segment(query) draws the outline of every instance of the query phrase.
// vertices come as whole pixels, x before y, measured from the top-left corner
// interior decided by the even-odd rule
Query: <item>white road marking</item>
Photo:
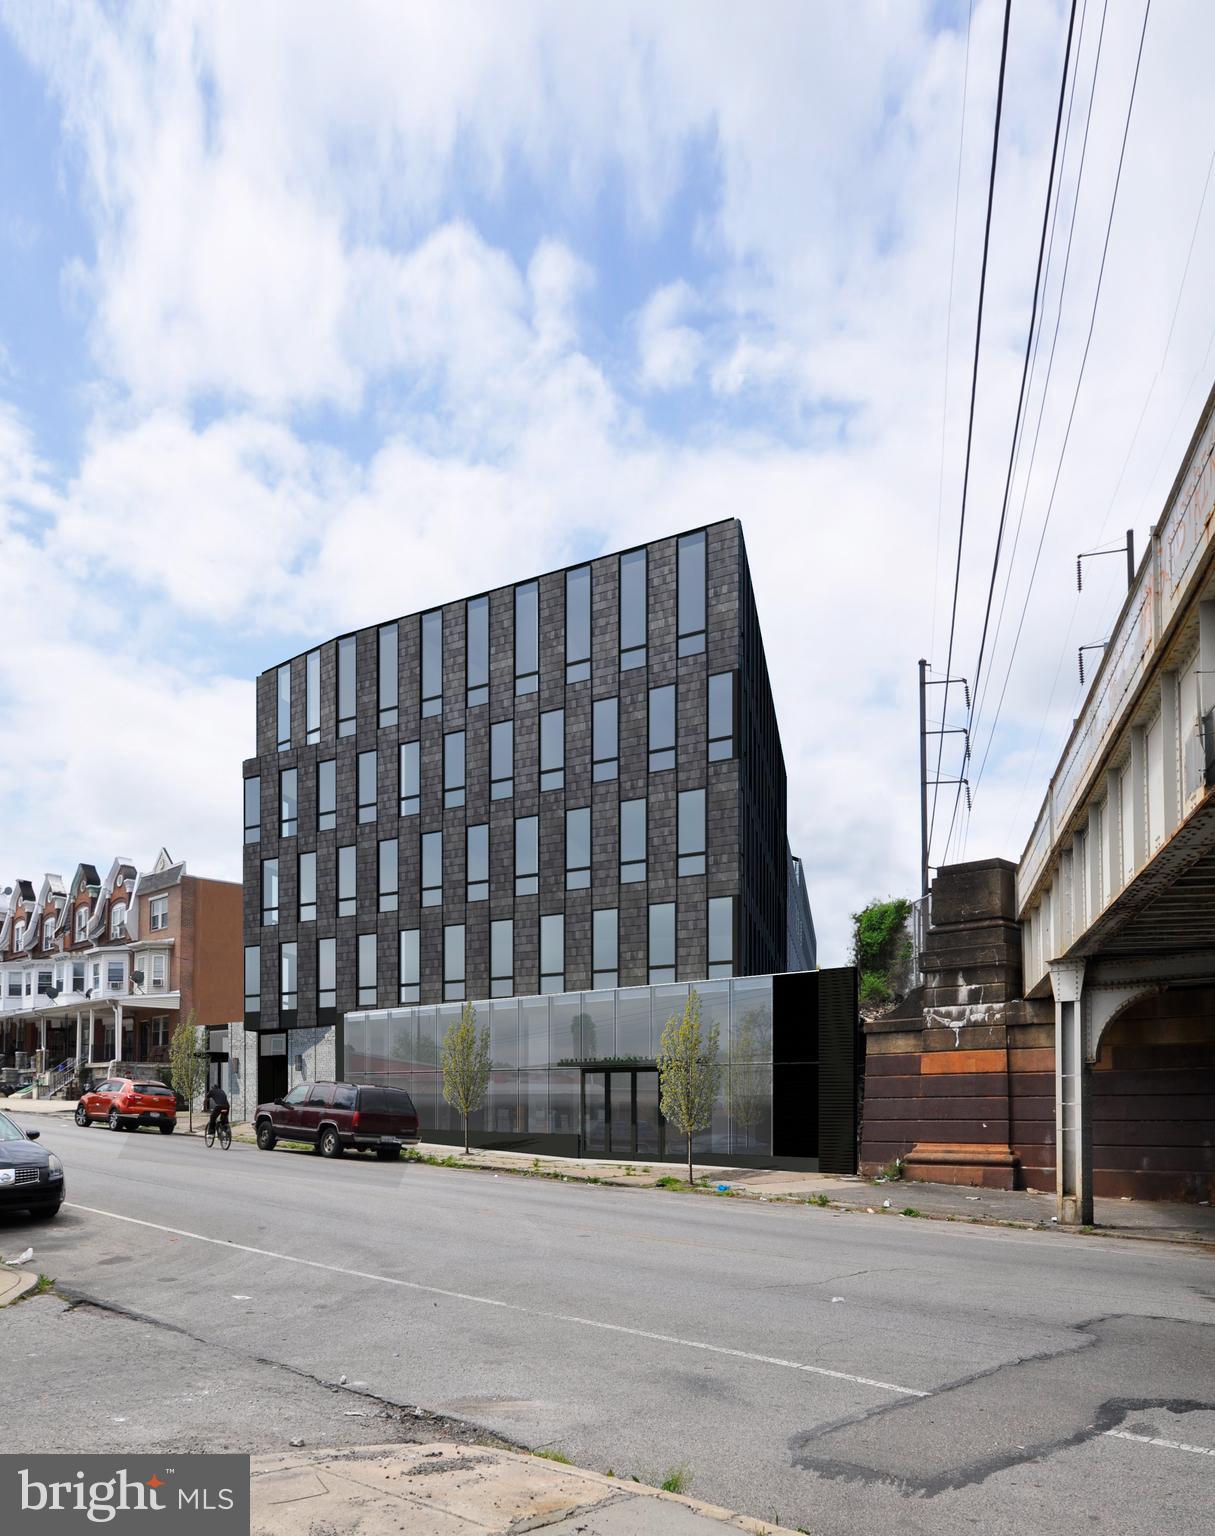
[[[1215,1457],[1215,1448],[1204,1447],[1160,1437],[1142,1435],[1123,1430],[1111,1430],[1102,1433],[1107,1437],[1130,1441],[1156,1447]]]
[[[928,1398],[928,1392],[833,1369],[631,1327],[626,1325],[532,1308],[499,1299],[443,1288],[392,1276],[387,1276],[289,1255],[66,1201],[69,1208],[236,1251],[359,1279],[496,1308],[543,1319],[610,1332],[829,1378],[914,1398]]]

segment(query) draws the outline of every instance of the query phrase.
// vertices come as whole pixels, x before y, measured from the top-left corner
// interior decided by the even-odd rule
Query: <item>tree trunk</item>
[[[467,1156],[470,1153],[468,1127],[468,1113],[464,1112],[463,1117],[464,1139],[464,1151]]]
[[[689,1186],[693,1184],[692,1140],[691,1132],[687,1132],[687,1139],[688,1169],[688,1178]]]

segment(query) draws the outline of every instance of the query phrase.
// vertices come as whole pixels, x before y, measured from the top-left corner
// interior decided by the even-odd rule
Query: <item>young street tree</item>
[[[721,1081],[722,1069],[719,1057],[719,1027],[715,1022],[706,1034],[702,1031],[699,994],[691,987],[681,1018],[673,1014],[663,1030],[658,1055],[661,1111],[664,1117],[686,1136],[689,1184],[693,1181],[692,1138],[696,1132],[708,1128]]]
[[[443,1097],[462,1115],[465,1153],[469,1152],[468,1120],[470,1115],[482,1105],[489,1085],[491,1068],[490,1033],[487,1025],[477,1030],[475,1007],[467,1001],[463,1007],[460,1020],[449,1027],[442,1042],[441,1068]]]
[[[200,1054],[197,1043],[196,1015],[192,1009],[185,1022],[179,1023],[171,1038],[169,1056],[170,1081],[174,1090],[189,1102],[189,1128],[192,1133],[193,1100],[206,1085],[208,1062],[205,1054]]]

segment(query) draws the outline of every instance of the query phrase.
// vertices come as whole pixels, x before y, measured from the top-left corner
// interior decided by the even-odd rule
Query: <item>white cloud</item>
[[[704,341],[695,328],[683,322],[696,305],[695,295],[689,284],[681,280],[656,290],[645,303],[638,320],[639,375],[642,385],[647,388],[661,390],[677,389],[689,385],[699,368],[704,352]]]

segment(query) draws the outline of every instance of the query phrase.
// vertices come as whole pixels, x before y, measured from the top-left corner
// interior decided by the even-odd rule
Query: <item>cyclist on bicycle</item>
[[[207,1134],[213,1137],[220,1122],[228,1122],[229,1100],[222,1086],[217,1083],[209,1086],[204,1103],[204,1108],[210,1108],[210,1117],[207,1128]]]

